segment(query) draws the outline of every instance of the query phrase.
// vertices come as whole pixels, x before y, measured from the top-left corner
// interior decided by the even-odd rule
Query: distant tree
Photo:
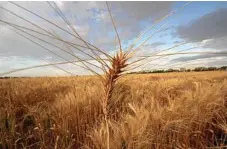
[[[215,67],[208,67],[207,70],[210,71],[214,71],[218,69]]]
[[[173,69],[169,68],[171,69],[166,70],[166,72],[179,72],[179,70]]]
[[[164,73],[166,71],[162,70],[153,70],[152,73]]]
[[[182,72],[185,72],[187,70],[184,68],[180,68],[181,73]]]
[[[173,72],[175,70],[173,69],[169,68],[171,69],[166,70],[166,72]]]
[[[218,69],[220,70],[227,70],[227,66],[223,66]]]
[[[191,69],[186,69],[186,72],[191,72]]]
[[[196,71],[206,71],[209,70],[205,67],[197,67],[193,70]]]

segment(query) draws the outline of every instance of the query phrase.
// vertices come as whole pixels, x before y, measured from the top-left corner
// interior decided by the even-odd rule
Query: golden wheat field
[[[227,73],[223,71],[216,71],[214,72],[190,72],[155,74],[132,74],[121,77],[117,82],[108,105],[109,137],[109,145],[111,149],[181,149],[226,148],[227,142]],[[106,125],[103,119],[102,102],[104,91],[102,84],[97,77],[87,76],[77,76],[79,77],[14,78],[0,80],[0,149],[14,149],[18,148],[29,149],[73,149],[77,148],[106,149]]]

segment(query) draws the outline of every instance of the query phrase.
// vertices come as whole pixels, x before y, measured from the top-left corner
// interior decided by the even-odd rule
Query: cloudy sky
[[[143,70],[177,68],[193,68],[197,66],[220,66],[227,65],[227,55],[222,53],[227,51],[227,2],[125,2],[109,2],[110,10],[121,39],[123,50],[126,50],[140,34],[153,25],[155,25],[142,36],[135,47],[144,44],[137,49],[137,57],[153,55],[152,57],[147,58],[139,63],[135,70]],[[17,2],[13,3],[7,2],[0,2],[0,74],[10,71],[27,67],[45,64],[68,61],[72,61],[80,59],[89,59],[88,55],[61,41],[63,40],[75,44],[86,46],[73,31],[64,21],[55,10],[60,9],[66,19],[69,21],[72,28],[77,31],[82,38],[112,56],[119,48],[118,42],[108,11],[107,6],[105,2],[59,2]],[[6,75],[17,76],[43,76],[68,75],[65,71],[75,74],[89,74],[89,72],[78,66],[84,66],[80,63],[74,63],[30,69],[13,73]],[[185,54],[166,56],[153,56],[157,54],[161,55],[176,52],[201,52],[196,54]],[[100,65],[96,61],[90,60],[88,66],[99,73],[101,71],[89,64]],[[168,14],[172,14],[167,18],[156,24],[156,22]],[[80,48],[83,51],[91,55],[93,54],[88,49]],[[218,52],[215,54],[206,54],[207,51],[212,52]],[[105,57],[100,52],[98,56]],[[38,14],[41,18],[33,14]]]

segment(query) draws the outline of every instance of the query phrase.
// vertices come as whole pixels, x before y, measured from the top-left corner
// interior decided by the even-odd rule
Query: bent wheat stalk
[[[126,64],[128,58],[127,58],[126,54],[125,54],[121,51],[119,52],[117,52],[117,53],[113,58],[110,69],[105,73],[105,77],[103,81],[104,87],[104,92],[105,92],[102,104],[103,108],[104,118],[106,124],[107,138],[107,149],[109,149],[110,148],[109,143],[109,136],[110,138],[109,129],[109,115],[108,110],[109,112],[109,108],[108,106],[112,96],[113,90],[118,79],[121,76],[122,70],[123,69],[127,66],[127,62]]]

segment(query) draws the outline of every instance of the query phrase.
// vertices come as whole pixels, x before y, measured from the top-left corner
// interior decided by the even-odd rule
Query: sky
[[[137,43],[135,47],[139,46],[135,57],[132,61],[145,56],[153,55],[152,57],[148,57],[140,63],[136,63],[134,71],[160,69],[179,68],[183,67],[190,68],[201,66],[209,67],[214,66],[218,67],[227,65],[227,55],[222,53],[227,51],[227,16],[227,2],[177,2],[165,1],[155,2],[130,2],[108,2],[112,16],[119,34],[124,52],[132,44],[134,40],[148,28],[152,26],[140,39]],[[82,41],[78,40],[76,35],[53,8],[60,9],[71,25],[79,34],[85,40],[111,55],[115,54],[119,47],[117,37],[105,2],[65,2],[61,1],[51,2],[31,2],[0,2],[0,75],[14,70],[39,65],[43,65],[57,62],[72,61],[80,59],[89,59],[87,55],[70,45],[56,39],[56,37],[75,44],[86,46]],[[63,64],[55,66],[42,67],[15,72],[4,75],[11,76],[60,76],[69,75],[69,72],[74,75],[84,75],[92,73],[81,67],[82,63],[77,62],[73,64]],[[153,56],[156,54],[168,54],[177,52],[201,52],[196,54],[183,54],[167,56]],[[93,66],[92,64],[100,66],[98,62],[90,59],[88,66],[97,72],[102,73],[100,69]],[[55,39],[37,33],[47,34],[55,37]],[[170,15],[158,23],[155,23],[168,14]],[[92,55],[91,51],[82,48],[82,50]],[[206,51],[218,53],[210,54],[201,53]],[[64,31],[55,26],[57,25],[64,29]],[[26,28],[32,29],[34,32],[26,30]],[[105,57],[100,52],[98,56]],[[177,45],[181,45],[174,48],[170,48]],[[34,13],[42,17],[37,17]]]

